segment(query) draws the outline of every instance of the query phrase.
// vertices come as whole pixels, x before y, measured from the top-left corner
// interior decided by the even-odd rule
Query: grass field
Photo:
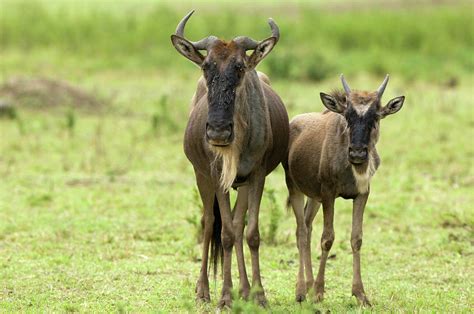
[[[200,268],[199,222],[201,205],[195,189],[193,171],[181,148],[189,101],[200,71],[174,51],[168,37],[189,6],[147,1],[141,5],[132,0],[97,7],[68,1],[3,2],[0,17],[3,48],[0,53],[3,82],[15,77],[47,77],[70,82],[107,101],[103,108],[84,109],[79,105],[57,106],[27,101],[14,102],[14,114],[0,116],[0,312],[213,312],[220,294],[220,274],[211,284],[211,304],[201,305],[194,303],[194,288]],[[301,312],[471,312],[474,308],[473,288],[474,240],[474,159],[473,34],[472,7],[465,4],[405,8],[402,0],[398,9],[369,8],[357,13],[350,7],[337,13],[330,8],[300,4],[270,6],[267,1],[259,4],[261,10],[238,18],[227,12],[215,23],[207,22],[219,14],[217,9],[198,4],[188,32],[192,39],[212,33],[229,37],[244,33],[261,39],[269,34],[266,9],[282,27],[282,40],[260,68],[270,73],[274,87],[285,102],[290,115],[323,109],[317,93],[339,87],[338,73],[344,72],[353,88],[375,89],[387,71],[392,75],[384,100],[403,94],[407,97],[401,112],[382,121],[379,149],[383,164],[374,178],[365,217],[362,274],[373,309],[361,309],[350,295],[352,272],[350,240],[351,202],[338,200],[336,204],[336,238],[327,267],[325,301],[319,304],[293,302],[298,262],[294,217],[284,209],[287,193],[281,168],[268,177],[261,212],[261,269],[271,312]],[[322,218],[317,215],[313,243],[314,261],[318,255]],[[232,312],[264,311],[251,303],[236,300]],[[239,283],[234,273],[234,287]],[[328,37],[331,43],[322,48]]]

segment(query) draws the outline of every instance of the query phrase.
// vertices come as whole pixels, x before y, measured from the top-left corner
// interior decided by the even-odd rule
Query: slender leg
[[[365,293],[361,277],[360,258],[360,251],[362,244],[362,237],[363,233],[362,230],[364,209],[368,198],[368,193],[359,195],[354,199],[353,206],[352,228],[351,239],[351,244],[353,256],[353,270],[352,293],[357,299],[359,303],[365,306],[371,306],[371,305]]]
[[[308,198],[305,208],[305,213],[304,211],[305,218],[305,222],[307,230],[307,250],[305,262],[306,284],[306,288],[309,289],[314,286],[314,278],[312,269],[311,250],[312,226],[313,221],[320,207],[321,203],[314,199]]]
[[[223,250],[223,282],[221,299],[218,304],[218,308],[230,307],[232,303],[231,293],[232,285],[231,267],[232,255],[232,251],[235,239],[234,236],[232,216],[230,205],[229,193],[224,193],[220,187],[219,187],[216,195],[220,209],[220,213],[222,222],[222,228],[221,235]]]
[[[196,287],[196,299],[199,301],[210,302],[208,270],[209,245],[213,230],[214,216],[213,212],[214,192],[212,184],[201,175],[196,172],[196,178],[198,187],[203,204],[203,215],[202,219],[203,227],[203,242],[202,261],[200,275]]]
[[[245,219],[245,215],[247,211],[248,205],[248,186],[243,186],[238,189],[238,193],[236,202],[233,213],[233,223],[235,234],[235,249],[236,253],[239,272],[240,283],[239,292],[243,299],[248,299],[250,292],[250,286],[246,270],[244,257],[243,246],[243,235]]]
[[[260,240],[258,220],[259,210],[265,180],[265,176],[262,172],[258,174],[255,174],[249,185],[249,196],[248,200],[249,204],[249,211],[247,231],[247,242],[251,252],[252,268],[252,287],[255,292],[254,296],[256,301],[262,306],[266,306],[267,302],[261,280],[259,261],[259,250]]]
[[[321,250],[322,250],[319,268],[317,276],[314,284],[315,300],[317,302],[322,301],[324,296],[325,274],[325,268],[329,252],[332,246],[334,239],[334,230],[333,226],[334,210],[334,206],[335,198],[331,197],[323,199],[323,214],[324,216],[323,231],[321,239]]]
[[[304,202],[304,194],[301,192],[294,189],[290,189],[290,193],[289,199],[293,209],[295,215],[297,226],[296,234],[297,242],[297,246],[299,254],[299,268],[297,277],[297,281],[295,294],[297,302],[301,302],[305,300],[307,289],[305,281],[304,270],[304,263],[306,259],[305,255],[307,247],[307,227],[305,223]]]

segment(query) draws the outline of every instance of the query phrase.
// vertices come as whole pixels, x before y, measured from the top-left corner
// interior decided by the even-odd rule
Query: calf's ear
[[[325,93],[321,92],[320,97],[324,106],[329,110],[340,114],[344,113],[344,112],[346,108],[345,104],[341,103],[334,97]]]
[[[390,100],[385,106],[380,109],[379,114],[380,118],[384,118],[389,115],[393,114],[397,112],[402,108],[405,98],[405,96],[400,96]]]
[[[185,39],[179,36],[175,35],[171,35],[171,40],[173,45],[179,53],[199,66],[201,66],[201,65],[204,60],[204,56],[196,49],[192,43]]]

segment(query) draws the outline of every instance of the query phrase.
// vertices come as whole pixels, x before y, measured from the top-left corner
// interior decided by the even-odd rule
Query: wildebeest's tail
[[[219,206],[216,195],[214,198],[213,210],[214,216],[213,230],[211,240],[211,245],[210,260],[209,267],[213,266],[214,274],[215,279],[217,272],[217,265],[219,261],[222,266],[223,252],[223,248],[221,240],[221,234],[222,224]]]
[[[290,197],[289,194],[286,200],[286,210],[289,212],[291,209],[291,204]]]

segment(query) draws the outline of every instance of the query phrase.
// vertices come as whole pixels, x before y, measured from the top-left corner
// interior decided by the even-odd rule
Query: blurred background
[[[34,309],[65,311],[195,311],[194,286],[200,266],[200,201],[195,190],[193,172],[181,148],[190,102],[201,70],[177,53],[169,39],[180,19],[192,9],[197,10],[186,26],[186,38],[195,41],[211,34],[229,40],[241,34],[260,40],[271,35],[267,19],[272,16],[279,26],[282,39],[257,69],[266,73],[288,109],[290,118],[300,113],[324,109],[317,94],[340,88],[339,73],[344,73],[352,89],[375,90],[388,72],[392,76],[383,100],[404,94],[407,98],[401,112],[383,121],[379,149],[383,164],[374,180],[366,215],[363,256],[363,273],[369,295],[378,311],[465,311],[473,306],[472,294],[474,217],[472,209],[474,177],[473,160],[474,115],[473,78],[474,25],[472,1],[443,0],[277,1],[207,1],[109,0],[1,0],[0,5],[0,269],[0,308],[15,311]],[[306,304],[300,309],[293,302],[297,263],[294,217],[283,208],[287,194],[281,168],[268,178],[261,212],[262,270],[270,302],[278,311],[320,310],[355,311],[356,301],[350,298],[350,202],[337,201],[336,243],[328,271],[330,293],[323,305]],[[314,254],[319,255],[320,216],[315,223]],[[252,305],[236,302],[236,309],[253,311]],[[218,297],[219,279],[212,296],[214,302]],[[199,310],[212,310],[214,303]]]

